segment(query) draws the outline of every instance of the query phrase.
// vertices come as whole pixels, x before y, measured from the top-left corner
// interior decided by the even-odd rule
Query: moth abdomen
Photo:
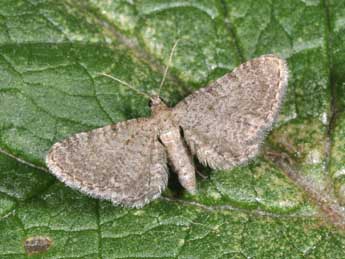
[[[161,133],[159,137],[166,149],[168,156],[168,158],[178,176],[179,181],[184,188],[189,192],[193,194],[196,192],[196,187],[195,168],[191,157],[183,141],[180,133],[180,129],[178,127],[174,127]]]

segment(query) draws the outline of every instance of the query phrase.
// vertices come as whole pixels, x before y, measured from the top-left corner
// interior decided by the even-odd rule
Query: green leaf
[[[9,259],[28,258],[23,243],[28,237],[47,236],[53,241],[48,250],[29,256],[35,258],[254,258],[345,258],[345,165],[345,100],[345,0],[238,1],[234,0],[178,0],[102,1],[0,0],[0,258]],[[288,91],[277,123],[265,142],[261,155],[249,164],[229,171],[211,171],[203,166],[199,169],[208,179],[198,178],[198,195],[192,196],[185,193],[172,175],[169,187],[162,198],[141,209],[127,209],[113,206],[111,203],[90,198],[65,186],[48,173],[44,163],[44,156],[52,144],[76,132],[84,131],[125,120],[150,115],[147,100],[98,73],[107,72],[148,93],[157,92],[172,47],[176,39],[180,39],[162,94],[163,98],[172,106],[192,92],[231,70],[242,62],[262,54],[276,53],[287,59],[290,75]]]

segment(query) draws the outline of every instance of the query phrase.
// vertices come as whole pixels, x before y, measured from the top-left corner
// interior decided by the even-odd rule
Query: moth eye
[[[149,100],[148,105],[150,108],[151,108],[153,104],[152,100]]]

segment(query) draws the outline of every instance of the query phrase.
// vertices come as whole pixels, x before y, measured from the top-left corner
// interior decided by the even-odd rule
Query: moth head
[[[152,96],[149,101],[149,103],[148,103],[150,108],[154,108],[152,107],[157,106],[160,104],[161,104],[162,101],[160,97],[158,96]]]

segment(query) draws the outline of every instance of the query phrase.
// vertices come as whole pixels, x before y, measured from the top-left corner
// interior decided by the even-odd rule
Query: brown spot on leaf
[[[32,237],[28,237],[24,242],[24,247],[27,254],[30,255],[40,253],[47,251],[50,247],[52,243],[52,241],[49,237],[45,236],[34,236]]]

